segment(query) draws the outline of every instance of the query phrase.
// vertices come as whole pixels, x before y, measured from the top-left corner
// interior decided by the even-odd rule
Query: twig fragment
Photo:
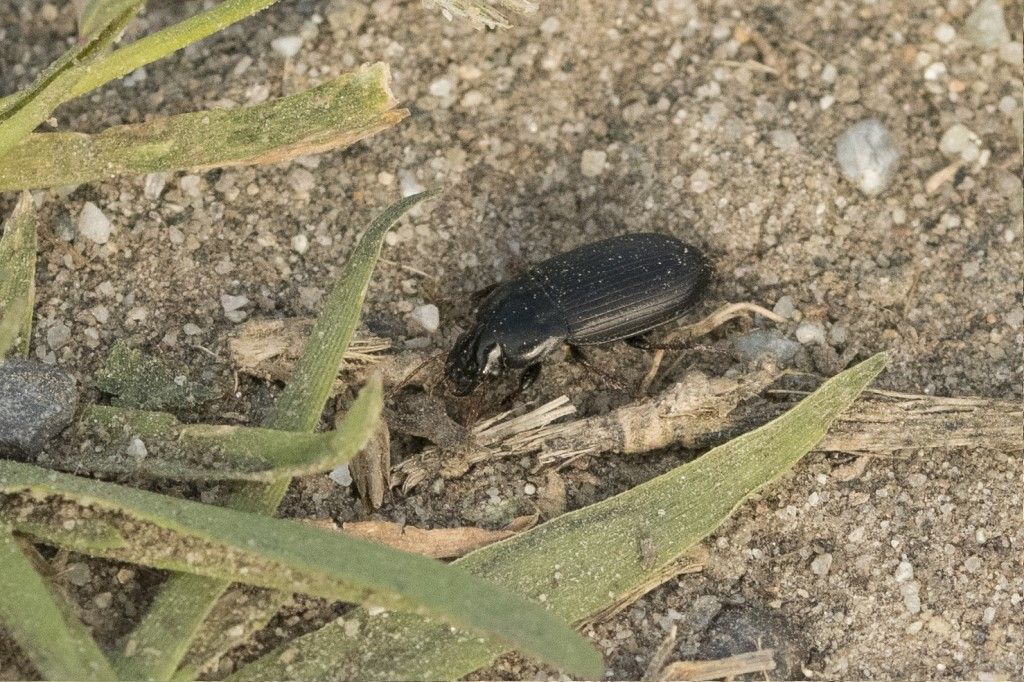
[[[671,664],[663,670],[659,679],[663,682],[678,680],[704,680],[731,679],[740,675],[775,670],[774,649],[763,649],[716,660],[702,661],[679,661]]]

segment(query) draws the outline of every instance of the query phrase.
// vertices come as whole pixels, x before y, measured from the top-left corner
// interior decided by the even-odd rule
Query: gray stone
[[[996,48],[1009,41],[1010,37],[1009,31],[1006,25],[1003,9],[999,0],[981,0],[966,20],[964,27],[964,35],[977,46],[984,48]]]
[[[741,358],[748,361],[754,360],[762,356],[766,355],[781,363],[790,361],[800,349],[800,344],[784,337],[778,332],[774,330],[756,329],[736,337],[733,342],[735,349]]]
[[[78,400],[78,391],[73,377],[58,368],[34,362],[17,359],[9,359],[0,365],[0,455],[21,458],[32,457],[42,450],[47,441],[62,431],[72,420]]]

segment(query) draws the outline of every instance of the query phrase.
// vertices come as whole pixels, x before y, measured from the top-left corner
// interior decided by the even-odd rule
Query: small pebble
[[[798,139],[793,131],[785,129],[777,129],[770,132],[769,137],[772,145],[781,151],[786,152],[793,152],[800,149],[800,144]]]
[[[530,483],[525,484],[523,489],[525,494],[531,496],[536,494],[537,490],[536,485]]]
[[[777,315],[787,318],[792,318],[796,311],[795,302],[791,296],[786,295],[779,298],[773,308],[773,312]]]
[[[304,254],[308,251],[309,245],[308,237],[304,233],[300,233],[293,236],[290,241],[291,249],[300,254]]]
[[[553,35],[559,31],[560,27],[560,22],[557,17],[551,16],[544,20],[540,25],[540,32],[548,36]]]
[[[696,194],[702,194],[709,190],[713,185],[709,174],[707,170],[701,168],[696,170],[690,177],[690,190]]]
[[[183,175],[179,180],[179,187],[185,197],[194,198],[200,198],[202,195],[202,179],[197,175]]]
[[[828,338],[830,345],[835,346],[842,346],[846,344],[848,337],[848,330],[844,324],[837,322],[830,327]]]
[[[981,0],[969,16],[964,25],[964,36],[978,47],[985,48],[996,48],[1010,40],[1010,35],[1006,25],[1002,6],[999,0]]]
[[[92,581],[92,576],[90,567],[86,563],[80,562],[74,562],[67,565],[65,569],[61,572],[61,576],[73,585],[80,587],[87,585]]]
[[[10,358],[0,364],[0,456],[29,457],[39,453],[49,440],[61,432],[72,421],[79,398],[78,390],[74,379],[67,373],[55,367],[17,358]]]
[[[448,97],[451,93],[453,86],[452,81],[447,78],[441,78],[434,81],[428,86],[428,91],[432,96],[440,98]]]
[[[912,564],[907,561],[901,561],[894,574],[894,578],[897,583],[901,583],[906,582],[912,579],[914,575],[914,570]]]
[[[921,602],[919,594],[920,587],[917,581],[909,581],[901,584],[900,591],[903,598],[905,608],[912,614],[920,613],[921,609]]]
[[[225,294],[220,297],[223,310],[226,313],[238,310],[249,304],[249,299],[243,295],[229,295]]]
[[[290,186],[299,194],[308,194],[316,187],[316,179],[312,172],[302,167],[295,167],[288,173],[287,180]]]
[[[606,163],[607,155],[605,151],[601,150],[588,150],[583,151],[580,165],[581,173],[586,177],[595,177],[599,176],[604,172]]]
[[[826,339],[824,328],[820,323],[808,321],[800,322],[795,334],[798,342],[804,345],[825,345]]]
[[[407,197],[423,192],[425,188],[419,183],[414,174],[410,171],[405,170],[399,172],[399,179],[402,196]]]
[[[785,363],[793,358],[800,349],[800,345],[794,341],[784,337],[776,330],[762,329],[756,329],[736,337],[733,341],[734,347],[741,359],[749,361],[755,360],[762,355],[766,355],[781,363]]]
[[[62,322],[57,322],[49,327],[46,334],[47,344],[52,350],[58,350],[66,345],[71,340],[71,330],[67,325]]]
[[[951,43],[956,37],[956,31],[954,27],[947,23],[940,23],[932,33],[937,41],[943,44]]]
[[[85,202],[77,220],[78,231],[82,236],[97,244],[105,244],[109,240],[111,232],[111,223],[94,202]]]
[[[981,558],[976,555],[973,555],[964,561],[964,567],[968,572],[973,573],[977,572],[982,566],[982,562]]]
[[[202,328],[197,325],[193,323],[186,323],[183,327],[183,331],[186,335],[190,336],[194,336],[198,335],[202,333]]]
[[[810,569],[815,575],[822,576],[826,576],[830,571],[833,561],[833,556],[829,553],[824,553],[819,555],[811,562]]]
[[[159,199],[166,185],[169,175],[168,173],[158,172],[146,174],[144,181],[144,187],[143,191],[146,198],[153,200]]]
[[[144,459],[148,454],[148,450],[143,440],[137,436],[132,438],[125,452],[127,456],[137,459]]]
[[[965,162],[977,158],[981,142],[980,138],[971,130],[962,124],[955,124],[945,131],[939,143],[939,150],[949,156],[960,155]]]
[[[437,306],[433,304],[425,304],[415,308],[409,316],[426,331],[430,333],[436,332],[439,327],[439,310]]]
[[[339,485],[346,487],[350,486],[353,480],[348,465],[342,465],[332,470],[329,474],[329,478]]]
[[[852,125],[841,134],[837,141],[837,161],[845,178],[859,187],[861,191],[870,196],[877,194],[887,187],[893,178],[900,154],[889,133],[879,119],[869,118]]]
[[[999,58],[1006,63],[1016,67],[1020,67],[1024,58],[1024,43],[1017,41],[1011,41],[1001,45],[999,49]]]
[[[300,36],[296,35],[285,35],[271,40],[271,47],[274,52],[281,57],[287,59],[291,58],[297,55],[302,45],[302,40]]]

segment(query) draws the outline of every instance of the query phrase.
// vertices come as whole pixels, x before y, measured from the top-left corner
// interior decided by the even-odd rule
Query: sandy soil
[[[86,389],[115,339],[186,364],[205,380],[232,386],[222,294],[246,295],[251,318],[309,314],[366,221],[410,186],[445,187],[444,198],[415,212],[393,232],[371,288],[364,322],[397,345],[443,351],[468,320],[467,293],[571,246],[629,231],[659,230],[703,246],[717,259],[718,276],[706,310],[727,301],[754,300],[771,307],[788,295],[796,311],[781,332],[793,339],[799,321],[815,322],[827,333],[825,346],[804,346],[791,363],[804,371],[834,374],[840,357],[890,350],[893,360],[878,386],[909,392],[1021,399],[1024,338],[1020,108],[1022,67],[958,38],[944,44],[934,37],[940,23],[961,29],[971,2],[700,3],[683,1],[547,3],[508,32],[478,32],[416,2],[340,2],[291,1],[59,110],[58,127],[94,132],[110,124],[293,93],[365,62],[388,61],[399,100],[413,112],[403,124],[350,149],[278,167],[205,171],[196,182],[176,173],[159,200],[144,197],[142,177],[37,193],[43,206],[34,355],[72,370]],[[953,449],[902,452],[873,460],[851,481],[833,475],[849,458],[815,454],[741,510],[705,544],[710,553],[706,571],[671,581],[593,631],[613,678],[637,678],[673,623],[681,628],[675,658],[702,655],[736,612],[792,650],[794,678],[1024,678],[1024,581],[1020,452]],[[529,503],[530,461],[508,461],[388,502],[378,516],[421,525],[495,524]],[[53,556],[60,583],[79,598],[85,618],[108,643],[143,612],[160,576],[148,570],[104,564],[61,552]],[[33,2],[0,5],[0,91],[11,92],[60,52],[74,31],[71,7],[58,7],[52,20]],[[836,137],[849,125],[870,115],[883,120],[904,153],[893,183],[877,197],[866,197],[841,176],[835,160]],[[693,453],[671,451],[627,461],[599,462],[564,471],[568,508],[584,506],[666,470]],[[567,392],[584,412],[600,412],[624,398],[584,369],[556,362],[521,400],[528,403]],[[348,491],[321,477],[296,483],[285,507],[288,514],[349,519],[366,515]],[[949,163],[938,141],[955,122],[969,126],[990,154],[929,194],[924,181]],[[243,377],[239,390],[187,419],[256,421],[276,388]],[[89,200],[115,223],[109,244],[61,240]],[[318,601],[300,601],[260,640],[266,646],[335,612]],[[595,360],[636,382],[647,368],[641,351],[596,351]],[[198,2],[153,5],[136,31],[151,31],[199,9]],[[739,27],[746,25],[770,42],[782,79],[744,62],[765,58]],[[7,639],[0,639],[0,679],[34,674]],[[479,677],[528,678],[553,674],[511,657]],[[408,315],[424,302],[440,306],[441,328],[428,335]],[[287,63],[269,48],[273,37],[302,34],[303,49]],[[689,361],[710,372],[730,369],[732,356],[695,354]],[[1014,40],[1021,40],[1021,5],[1006,8]],[[250,648],[222,662],[220,676],[258,651]],[[740,324],[712,340],[725,350]],[[304,254],[291,247],[299,233],[309,238]],[[0,196],[0,213],[10,212],[15,196]]]

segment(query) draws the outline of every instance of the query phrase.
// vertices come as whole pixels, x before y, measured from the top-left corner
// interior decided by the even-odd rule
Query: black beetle
[[[457,395],[468,395],[486,375],[498,375],[509,369],[527,368],[535,377],[541,359],[563,342],[573,347],[636,339],[646,331],[680,317],[702,297],[712,277],[712,265],[699,249],[668,236],[649,232],[619,236],[585,245],[537,264],[513,279],[496,286],[479,307],[473,328],[459,336],[447,358],[444,373]]]

